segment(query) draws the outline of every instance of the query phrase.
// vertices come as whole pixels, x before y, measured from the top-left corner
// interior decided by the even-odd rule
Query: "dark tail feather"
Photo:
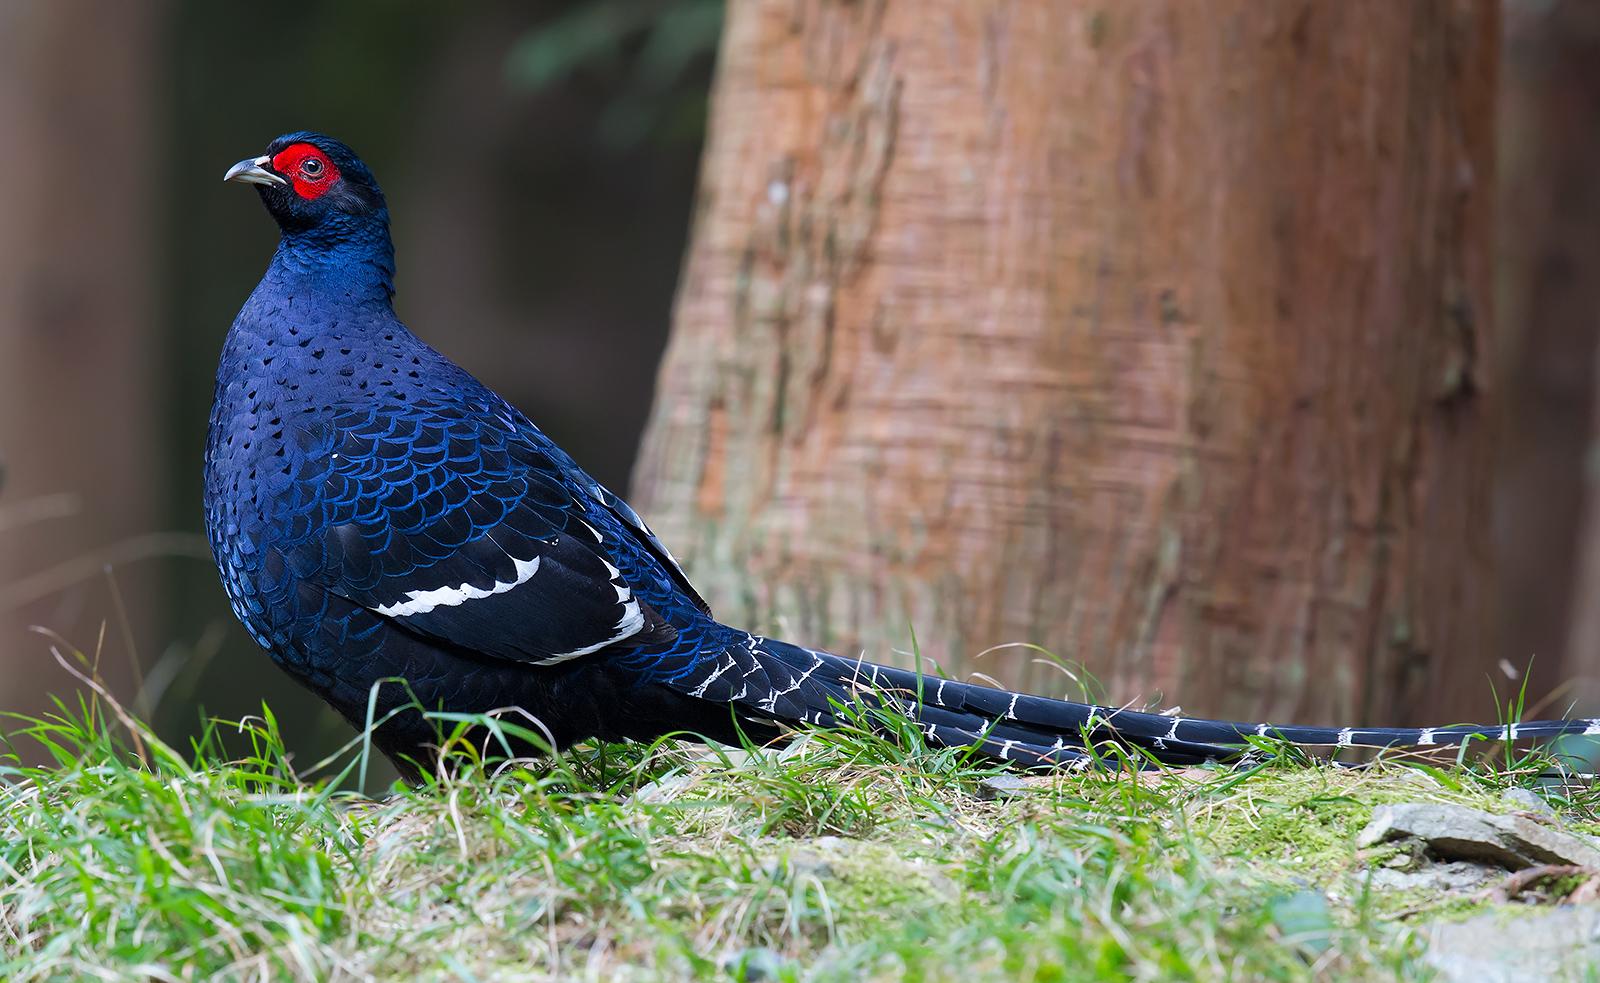
[[[931,742],[944,746],[977,746],[992,757],[1036,765],[1082,765],[1090,759],[1085,743],[1111,742],[1143,751],[1165,764],[1183,765],[1236,759],[1249,750],[1252,738],[1275,739],[1298,745],[1373,748],[1455,746],[1477,739],[1497,741],[1600,734],[1600,719],[1548,720],[1497,726],[1455,725],[1426,728],[1346,728],[1272,725],[1174,717],[1046,698],[985,687],[841,657],[758,636],[746,649],[774,684],[805,706],[802,713],[766,702],[763,714],[823,725],[833,723],[833,701],[848,703],[865,699],[899,710],[916,721]]]

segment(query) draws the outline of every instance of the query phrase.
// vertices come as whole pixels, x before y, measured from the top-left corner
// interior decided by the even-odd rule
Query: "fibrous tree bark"
[[[1489,636],[1487,263],[1498,20],[1493,0],[1146,0],[1116,4],[1035,0],[757,0],[729,5],[694,233],[633,495],[722,617],[802,642],[882,660],[912,644],[950,670],[1060,692],[1059,676],[1016,650],[975,658],[996,643],[1027,642],[1085,666],[1113,700],[1180,700],[1187,711],[1281,720],[1403,723],[1488,713]]]

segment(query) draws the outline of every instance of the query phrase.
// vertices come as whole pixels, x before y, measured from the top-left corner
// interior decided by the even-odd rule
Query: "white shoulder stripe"
[[[588,654],[632,636],[641,630],[645,624],[639,601],[628,601],[624,607],[624,612],[618,624],[616,633],[607,639],[568,652],[551,655],[534,663],[543,666],[553,665]]]
[[[492,588],[483,589],[464,583],[457,587],[441,587],[437,589],[407,592],[407,600],[374,608],[377,613],[390,617],[403,617],[428,613],[440,606],[457,606],[468,600],[482,598],[510,591],[534,576],[539,569],[540,557],[536,556],[531,560],[513,559],[516,571],[516,579],[512,582],[496,582]]]

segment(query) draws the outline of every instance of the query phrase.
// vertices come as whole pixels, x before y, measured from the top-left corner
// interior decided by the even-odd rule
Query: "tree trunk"
[[[1187,712],[1292,721],[1403,723],[1489,714],[1488,425],[1488,239],[1498,22],[1495,2],[1151,0],[1115,5],[1035,0],[754,0],[729,7],[692,245],[636,479],[635,498],[718,612],[731,622],[881,661],[916,644],[955,675],[981,670],[1007,684],[1060,693],[1061,677],[1024,650],[978,656],[996,643],[1027,642],[1086,667],[1112,701],[1181,701]]]
[[[134,696],[127,637],[150,639],[147,628],[157,621],[156,568],[146,564],[121,570],[121,563],[167,552],[174,542],[150,534],[159,513],[160,452],[156,433],[158,344],[151,307],[156,239],[150,213],[158,171],[153,88],[159,7],[143,0],[33,0],[6,4],[0,12],[0,274],[0,447],[7,469],[0,495],[0,708],[36,713],[46,709],[45,692],[66,694],[78,685],[49,658],[47,640],[28,631],[29,624],[43,624],[91,653],[105,624],[101,669],[122,700]],[[127,620],[117,610],[104,571],[108,563],[116,568]],[[191,177],[216,181],[216,172]]]

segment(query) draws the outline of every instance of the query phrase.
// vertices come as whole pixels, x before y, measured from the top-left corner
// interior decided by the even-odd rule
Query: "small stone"
[[[1370,882],[1374,888],[1388,890],[1427,890],[1431,892],[1464,892],[1477,890],[1498,882],[1505,876],[1501,868],[1460,861],[1430,864],[1413,871],[1382,868],[1373,872]]]
[[[1002,800],[1032,793],[1034,790],[1023,776],[1001,774],[979,780],[977,787],[977,798],[988,801]]]
[[[1508,917],[1504,910],[1481,915],[1460,923],[1428,925],[1423,931],[1431,943],[1425,960],[1439,970],[1439,979],[1448,983],[1544,983],[1562,980],[1583,980],[1600,958],[1600,911],[1593,907],[1565,906],[1519,917]]]
[[[1513,871],[1538,864],[1559,864],[1600,866],[1600,849],[1576,837],[1551,828],[1523,816],[1500,816],[1455,805],[1424,802],[1415,802],[1380,806],[1356,841],[1362,848],[1408,836],[1424,840],[1431,855],[1444,860],[1463,860],[1497,865]]]
[[[761,983],[778,979],[783,967],[784,958],[772,950],[764,948],[747,948],[731,954],[724,959],[724,967],[732,978],[740,983]]]
[[[833,865],[816,853],[805,850],[796,850],[789,855],[786,864],[789,873],[795,878],[812,877],[819,879],[831,878],[834,874]]]
[[[1560,819],[1557,813],[1547,801],[1537,794],[1529,790],[1521,788],[1512,788],[1503,793],[1501,798],[1516,808],[1547,817],[1554,820]]]

